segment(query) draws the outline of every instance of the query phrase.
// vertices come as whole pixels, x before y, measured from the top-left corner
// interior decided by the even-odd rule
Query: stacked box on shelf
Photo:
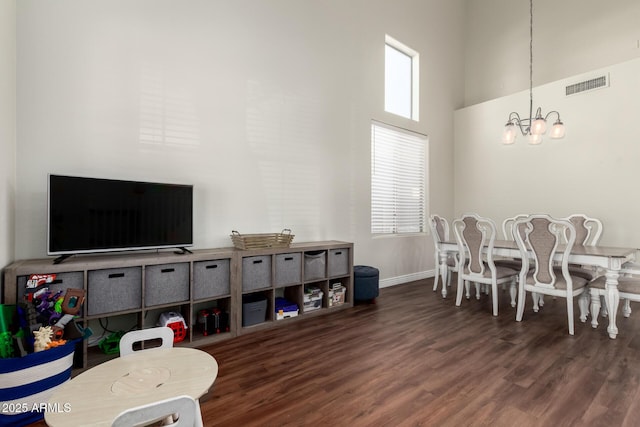
[[[346,288],[342,284],[338,282],[331,285],[330,290],[329,288],[328,303],[330,307],[340,305],[345,302],[345,298]]]
[[[322,308],[322,303],[323,293],[320,288],[316,287],[308,287],[305,291],[304,295],[303,310],[305,312],[309,312]]]
[[[286,299],[278,296],[275,300],[275,306],[276,320],[281,320],[287,318],[294,317],[298,316],[299,312],[298,305]]]

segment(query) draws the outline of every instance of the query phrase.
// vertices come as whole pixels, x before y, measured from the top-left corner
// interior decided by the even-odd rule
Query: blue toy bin
[[[39,352],[29,354],[23,357],[0,359],[0,426],[25,426],[43,419],[46,411],[54,410],[58,411],[67,410],[67,408],[48,408],[47,403],[53,392],[58,386],[70,379],[73,365],[75,347],[79,340],[70,340],[64,345]]]

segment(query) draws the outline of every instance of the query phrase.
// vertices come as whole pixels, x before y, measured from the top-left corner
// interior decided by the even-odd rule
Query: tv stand
[[[93,330],[93,335],[78,346],[75,368],[86,369],[118,355],[103,353],[96,344],[113,331],[152,328],[169,313],[182,315],[186,334],[175,346],[204,347],[235,337],[338,311],[353,306],[353,243],[338,241],[293,243],[288,247],[241,250],[232,247],[184,250],[179,255],[172,252],[178,248],[157,252],[61,255],[62,264],[52,265],[52,258],[18,260],[5,267],[3,273],[4,283],[0,303],[13,304],[22,300],[31,274],[56,274],[55,281],[46,285],[52,293],[69,289],[85,290],[86,299],[75,320],[76,325]],[[298,305],[298,317],[281,317],[276,309],[280,296]],[[342,298],[330,297],[337,287],[342,288]],[[313,291],[315,300],[305,296]]]
[[[64,254],[54,259],[53,264],[59,264],[63,262],[66,259],[74,255],[72,254]]]
[[[179,250],[175,251],[173,252],[178,255],[193,254],[193,252],[188,249],[184,247],[178,247],[177,249]]]

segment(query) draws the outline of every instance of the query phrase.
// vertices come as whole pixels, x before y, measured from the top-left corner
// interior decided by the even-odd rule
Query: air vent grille
[[[609,80],[608,75],[604,75],[592,79],[573,84],[566,86],[566,96],[568,96],[605,87],[609,86]]]

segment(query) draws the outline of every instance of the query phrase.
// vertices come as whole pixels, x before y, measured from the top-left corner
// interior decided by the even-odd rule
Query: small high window
[[[418,112],[418,98],[419,55],[417,52],[387,35],[385,41],[385,111],[407,118],[418,121],[419,117]]]

